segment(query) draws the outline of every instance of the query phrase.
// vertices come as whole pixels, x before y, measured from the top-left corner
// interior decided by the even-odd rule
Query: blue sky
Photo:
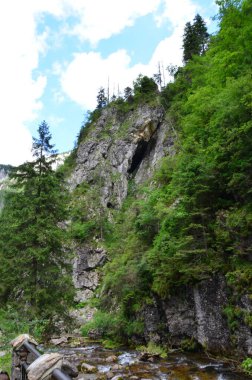
[[[198,13],[206,20],[210,32],[214,32],[216,26],[210,18],[218,12],[213,0],[38,0],[9,0],[0,5],[1,31],[0,35],[2,50],[0,65],[1,92],[2,102],[0,136],[0,163],[17,165],[31,158],[31,147],[32,135],[36,136],[39,123],[45,119],[49,125],[56,147],[61,153],[72,149],[86,112],[95,108],[98,89],[102,86],[107,87],[109,77],[110,93],[121,91],[133,81],[140,73],[150,76],[157,72],[159,62],[165,68],[171,63],[181,65],[182,50],[181,46],[184,25]],[[166,82],[170,79],[165,69]]]

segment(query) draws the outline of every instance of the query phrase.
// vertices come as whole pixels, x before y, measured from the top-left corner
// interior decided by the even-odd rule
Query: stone
[[[124,375],[115,375],[117,376],[113,376],[111,380],[123,380],[126,379],[122,376]]]
[[[97,368],[94,366],[90,365],[86,363],[82,363],[81,366],[81,372],[89,374],[93,374],[98,372]]]
[[[141,354],[139,358],[140,361],[149,362],[153,362],[159,359],[160,359],[160,355],[158,354],[152,354],[145,352]]]
[[[14,347],[12,348],[17,349],[22,346],[25,341],[29,341],[27,342],[34,344],[36,347],[38,344],[35,339],[31,336],[27,334],[23,334],[21,335],[20,335],[11,341],[10,344]]]
[[[97,287],[99,283],[99,276],[97,268],[101,267],[106,262],[107,258],[106,251],[102,249],[89,247],[87,246],[77,247],[75,258],[73,264],[73,278],[74,284],[77,290],[76,299],[77,302],[85,302],[93,296],[94,291]]]
[[[106,362],[109,363],[116,362],[117,360],[117,356],[113,355],[110,356],[106,358]]]
[[[76,309],[70,311],[70,316],[75,320],[75,324],[79,327],[83,326],[86,323],[90,321],[93,317],[97,309],[88,305],[82,308]]]
[[[60,369],[62,368],[63,358],[60,354],[56,353],[51,353],[49,354],[45,354],[36,359],[28,368],[27,370],[28,380],[42,380],[46,378],[52,373],[54,369]]]
[[[124,367],[120,364],[116,364],[112,366],[111,369],[112,371],[116,371],[124,369],[122,368]]]
[[[112,371],[108,371],[106,374],[106,375],[108,379],[112,379],[114,377],[114,373]]]
[[[1,371],[0,369],[0,380],[10,380],[8,373],[5,371]]]
[[[223,308],[228,302],[227,293],[227,289],[224,278],[220,276],[213,276],[213,277],[198,284],[198,286],[194,287],[194,301],[195,315],[197,327],[196,339],[201,345],[211,351],[218,352],[222,352],[228,350],[230,346],[230,337],[227,322],[223,314]]]
[[[62,369],[65,373],[69,375],[69,377],[74,378],[78,377],[78,370],[76,366],[72,363],[71,364],[68,360],[67,361],[64,357],[62,365]]]
[[[64,344],[68,342],[68,337],[64,336],[62,337],[57,338],[53,338],[49,341],[54,345],[60,345]]]

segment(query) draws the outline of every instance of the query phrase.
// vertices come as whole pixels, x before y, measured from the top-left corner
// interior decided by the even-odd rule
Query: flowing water
[[[96,373],[85,373],[79,372],[78,379],[89,380],[104,380],[109,379],[118,380],[122,379],[137,380],[149,379],[158,380],[248,380],[252,378],[238,372],[228,364],[222,362],[218,362],[202,354],[169,354],[166,359],[159,359],[152,357],[149,358],[150,361],[143,361],[140,352],[128,350],[112,350],[104,349],[100,344],[93,344],[85,347],[71,348],[62,348],[60,351],[69,361],[73,363],[80,369],[83,362],[91,366],[90,371]]]

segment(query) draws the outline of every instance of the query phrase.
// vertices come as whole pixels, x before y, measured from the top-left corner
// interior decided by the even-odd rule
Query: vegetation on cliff
[[[39,145],[42,140],[35,140],[34,151],[36,158],[34,162],[20,167],[13,175],[16,181],[6,196],[6,203],[0,219],[0,298],[1,306],[9,306],[0,316],[5,326],[10,315],[15,315],[15,321],[24,318],[22,311],[24,304],[34,320],[41,319],[35,326],[48,329],[55,322],[54,315],[63,313],[72,297],[71,282],[68,275],[69,256],[65,246],[66,225],[60,223],[70,217],[70,237],[76,244],[97,243],[106,247],[109,259],[103,270],[103,276],[98,298],[94,301],[99,310],[92,322],[83,327],[85,333],[95,328],[103,337],[130,343],[136,338],[141,338],[143,333],[141,313],[144,306],[153,303],[153,295],[163,299],[171,295],[181,287],[194,284],[217,273],[224,275],[233,293],[224,311],[231,330],[236,327],[237,320],[241,320],[252,328],[252,316],[248,311],[233,307],[237,298],[245,293],[252,296],[252,259],[251,244],[252,210],[251,194],[252,88],[251,74],[252,52],[252,9],[250,0],[219,0],[219,32],[210,39],[203,21],[197,14],[192,25],[187,24],[184,36],[184,67],[170,69],[175,79],[163,88],[158,73],[152,78],[139,75],[132,88],[126,87],[123,97],[107,99],[103,88],[99,90],[97,108],[90,114],[80,130],[75,149],[65,162],[65,166],[55,173],[44,153],[53,153],[48,131],[43,145]],[[120,115],[124,122],[124,116],[145,104],[162,107],[176,132],[176,155],[168,156],[163,159],[151,180],[140,187],[135,184],[133,172],[129,177],[128,195],[120,210],[99,205],[101,177],[93,180],[92,186],[84,182],[74,189],[66,207],[67,197],[61,175],[68,175],[74,167],[78,146],[89,138],[105,108],[112,109]],[[127,134],[127,123],[122,123],[122,129],[118,133]],[[102,130],[100,136],[105,139],[110,131]],[[200,36],[195,46],[195,35]]]
[[[159,98],[173,122],[178,136],[176,157],[165,157],[151,183],[140,189],[133,188],[120,212],[114,212],[115,221],[112,225],[113,233],[104,239],[111,259],[106,266],[102,285],[101,310],[106,314],[117,305],[119,322],[114,318],[110,320],[110,331],[116,331],[115,337],[121,334],[122,339],[130,339],[135,334],[140,333],[139,324],[134,331],[135,321],[143,304],[151,302],[151,296],[155,294],[165,298],[181,286],[195,283],[216,273],[222,273],[233,290],[228,311],[233,324],[237,318],[242,320],[252,328],[251,317],[248,311],[233,309],[232,304],[244,293],[252,295],[251,226],[252,218],[251,187],[252,183],[251,170],[252,161],[251,154],[252,129],[251,114],[252,85],[251,74],[252,10],[250,1],[219,1],[219,32],[209,40],[207,51],[189,57],[185,66],[177,70],[173,84],[169,83],[162,91]],[[97,324],[109,319],[98,317]],[[127,103],[126,99],[119,104],[122,109]],[[131,105],[135,100],[131,98]]]

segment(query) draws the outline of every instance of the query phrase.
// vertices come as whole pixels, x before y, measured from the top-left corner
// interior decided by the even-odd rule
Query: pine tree
[[[184,29],[183,42],[183,59],[185,63],[192,59],[193,55],[201,55],[205,52],[207,45],[209,37],[205,23],[201,16],[198,14],[194,17],[193,24],[187,22]]]
[[[128,103],[132,103],[134,99],[133,96],[133,92],[132,87],[131,89],[128,85],[124,90],[124,100],[128,102]]]
[[[97,109],[100,109],[106,106],[108,101],[108,100],[105,94],[105,90],[102,86],[99,90],[97,97]]]
[[[66,192],[61,175],[53,170],[54,154],[53,146],[50,142],[51,136],[47,123],[43,120],[38,129],[39,137],[33,139],[33,150],[34,161],[25,163],[17,168],[12,175],[13,184],[6,196],[5,203],[0,219],[0,286],[1,290],[0,297],[0,303],[11,302],[21,309],[28,310],[31,317],[46,319],[48,328],[52,326],[55,314],[64,314],[66,307],[73,295],[68,265],[69,261],[68,252],[64,245],[66,231],[59,224],[67,218],[66,201]]]

